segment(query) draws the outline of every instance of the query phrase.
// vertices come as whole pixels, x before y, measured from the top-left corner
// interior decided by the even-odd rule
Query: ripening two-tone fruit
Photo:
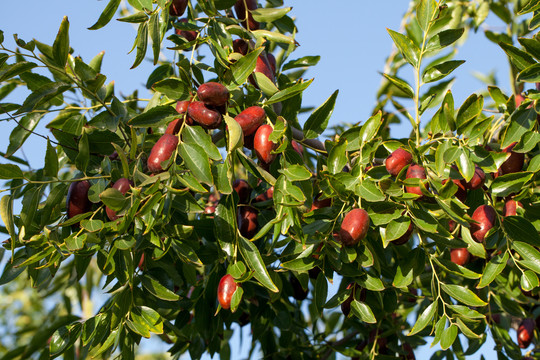
[[[480,243],[484,241],[486,233],[495,225],[496,216],[496,212],[491,206],[485,205],[480,205],[474,212],[471,219],[477,222],[471,223],[470,230],[472,236],[474,240]]]
[[[257,4],[257,0],[239,0],[235,3],[234,7],[237,19],[241,21],[241,23],[245,28],[249,28],[251,30],[259,30],[260,24],[254,19],[252,14],[248,10],[253,10],[257,9],[258,5]],[[245,8],[247,4],[247,9]],[[247,15],[247,20],[246,18]]]
[[[255,153],[258,158],[264,165],[268,165],[275,159],[276,155],[271,152],[276,149],[278,145],[268,139],[273,130],[273,128],[269,125],[265,124],[260,126],[255,133],[254,140],[254,145],[253,143]]]
[[[68,218],[71,218],[77,215],[85,213],[90,210],[91,204],[88,198],[88,192],[90,187],[90,183],[86,180],[81,181],[72,182],[69,188],[66,201],[67,215]]]
[[[178,137],[174,135],[168,134],[164,134],[156,143],[153,147],[150,154],[148,158],[147,165],[150,172],[154,173],[158,173],[164,171],[161,165],[162,162],[169,160],[173,153],[176,149],[178,144]]]
[[[352,246],[356,244],[366,236],[369,228],[370,219],[368,214],[365,210],[361,209],[353,209],[345,215],[344,219],[343,219],[339,233],[339,238],[342,244],[346,246]]]
[[[170,16],[178,17],[183,15],[186,9],[188,4],[188,0],[173,0],[169,8],[169,12]]]
[[[535,322],[533,319],[527,318],[522,321],[517,331],[517,341],[520,348],[528,348],[532,341],[534,336]]]
[[[416,165],[411,165],[407,170],[406,177],[407,179],[414,178],[422,179],[426,179],[426,175],[425,170],[422,166],[418,165],[414,164]],[[406,186],[406,192],[419,195],[419,196],[423,196],[420,186]]]
[[[220,281],[218,287],[217,294],[218,300],[222,308],[229,309],[231,304],[232,297],[238,286],[238,285],[234,279],[230,274],[226,274],[228,275],[223,276]]]
[[[127,179],[128,178],[120,178],[113,184],[112,188],[119,190],[122,194],[123,195],[125,195],[130,188],[130,187],[134,185],[132,181]],[[108,207],[106,207],[106,213],[109,219],[109,220],[113,221],[119,218],[119,216],[115,213],[117,212],[113,210]]]
[[[397,176],[402,169],[406,166],[412,163],[412,155],[407,151],[401,148],[398,148],[387,157],[385,164],[387,170],[389,174],[393,176]]]

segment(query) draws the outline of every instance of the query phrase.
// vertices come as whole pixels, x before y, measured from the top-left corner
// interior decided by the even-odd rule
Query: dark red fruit
[[[276,59],[274,55],[272,53],[268,53],[266,54],[268,62],[272,70],[273,75],[274,74],[276,73],[277,65]]]
[[[524,153],[519,153],[512,151],[517,143],[513,143],[507,147],[503,149],[503,152],[510,153],[510,155],[501,166],[499,170],[502,173],[498,175],[508,174],[518,172],[522,170],[524,163]]]
[[[261,194],[255,197],[253,201],[256,202],[260,202],[269,200],[273,199],[273,195],[274,189],[273,187],[270,187],[268,190]]]
[[[408,360],[415,360],[415,357],[414,352],[412,346],[408,343],[403,343],[402,346],[403,350],[405,353],[405,359]]]
[[[362,209],[353,209],[345,215],[344,219],[343,219],[339,233],[339,237],[342,244],[346,246],[352,246],[356,244],[366,236],[368,231],[370,222],[368,213]]]
[[[236,122],[239,124],[242,129],[245,141],[246,137],[255,133],[257,129],[261,126],[265,119],[266,115],[264,109],[258,106],[253,106],[244,110],[235,117]]]
[[[263,74],[264,75],[273,82],[275,82],[274,72],[273,72],[271,64],[264,53],[263,53],[257,58],[256,65],[254,72],[258,72]],[[250,81],[254,86],[256,84],[255,83],[251,78]]]
[[[293,297],[297,300],[304,300],[306,299],[308,294],[308,290],[303,288],[300,282],[295,276],[291,275],[290,274],[289,279],[290,283],[293,290]]]
[[[182,126],[185,114],[189,105],[190,101],[178,101],[176,105],[176,111],[180,114],[182,114],[182,116],[170,122],[167,127],[165,133],[166,134],[176,135],[180,130],[181,126]],[[193,125],[193,121],[187,115],[186,119],[186,123],[189,125]]]
[[[460,200],[461,202],[465,202],[465,201],[467,197],[467,190],[466,190],[462,180],[452,179],[452,181],[458,188],[454,196]],[[447,183],[448,179],[444,179],[442,183],[443,185]]]
[[[318,193],[313,201],[310,211],[316,210],[319,209],[326,207],[328,207],[332,205],[332,198],[326,198],[321,200],[319,199],[322,194],[323,193]]]
[[[182,16],[186,9],[188,4],[188,0],[173,0],[172,3],[169,8],[169,12],[170,16],[179,17],[177,16]]]
[[[158,173],[164,170],[161,165],[161,163],[169,159],[174,151],[177,147],[178,143],[178,137],[174,135],[168,134],[164,134],[156,143],[153,147],[150,154],[148,158],[147,165],[150,172],[154,173]]]
[[[389,174],[393,176],[397,176],[402,169],[406,166],[412,163],[412,155],[407,151],[401,148],[398,148],[387,157],[385,164],[387,170]]]
[[[208,82],[199,86],[197,93],[198,99],[206,105],[219,107],[227,104],[229,97],[229,90],[223,85],[219,83],[215,82]]]
[[[242,25],[246,28],[253,30],[258,30],[260,26],[258,22],[254,20],[253,15],[248,11],[246,11],[246,4],[248,10],[253,10],[257,9],[258,5],[257,4],[257,0],[239,0],[235,3],[234,8],[236,13],[237,19],[241,21]],[[247,23],[246,20],[246,15],[247,17]],[[249,28],[248,27],[249,24]]]
[[[517,214],[517,206],[522,207],[522,204],[512,199],[510,199],[505,202],[503,210],[503,215],[504,217],[509,216],[516,216]]]
[[[255,235],[257,231],[258,223],[257,219],[258,217],[257,210],[252,207],[248,206],[241,206],[238,210],[238,224],[239,230],[242,236],[249,239]]]
[[[198,35],[197,31],[191,30],[187,30],[175,29],[175,33],[178,35],[183,37],[189,42],[196,40]],[[179,20],[179,22],[184,23],[189,23],[188,19],[184,18]]]
[[[207,129],[214,129],[220,126],[222,121],[222,117],[220,113],[207,107],[202,101],[194,101],[189,104],[188,109],[188,114],[191,119],[203,127]]]
[[[533,319],[526,318],[522,321],[517,331],[517,341],[520,348],[527,348],[531,343],[533,339],[534,333],[535,323]]]
[[[402,245],[408,242],[411,237],[412,233],[413,233],[414,229],[412,222],[411,222],[407,230],[402,236],[395,240],[391,241],[393,244],[398,245]]]
[[[456,264],[461,266],[465,266],[469,261],[470,259],[470,255],[469,251],[465,248],[457,248],[451,250],[451,261]]]
[[[472,223],[470,227],[471,234],[474,240],[478,242],[483,242],[486,234],[495,224],[496,214],[495,210],[490,206],[486,205],[482,205],[475,210],[472,216],[472,220],[476,221],[478,223]]]
[[[116,181],[112,187],[113,188],[119,190],[124,196],[133,184],[133,182],[132,181],[125,178],[121,178]],[[119,216],[117,216],[116,212],[108,207],[106,207],[106,213],[108,217],[111,221],[118,219]]]
[[[426,179],[425,169],[421,166],[419,165],[411,165],[407,170],[406,177],[407,179],[411,178]],[[409,193],[416,194],[422,196],[421,188],[418,186],[406,186],[406,191]]]
[[[265,124],[260,126],[257,130],[255,134],[254,141],[254,149],[255,153],[260,161],[264,164],[269,164],[275,159],[276,155],[271,153],[278,145],[269,140],[269,137],[273,130],[273,128],[269,125]]]
[[[236,39],[234,40],[233,41],[233,51],[240,54],[245,55],[247,54],[249,50],[249,46],[247,42],[245,40],[241,39]]]
[[[484,185],[485,179],[485,174],[483,170],[479,167],[476,164],[475,169],[475,173],[472,178],[469,182],[465,182],[465,180],[462,180],[462,183],[466,189],[473,190],[479,189],[480,188]]]
[[[219,283],[217,292],[218,300],[222,308],[229,309],[233,295],[236,290],[238,286],[233,277],[229,273],[221,278]]]
[[[67,215],[68,218],[71,218],[77,215],[85,213],[89,211],[91,206],[90,202],[88,198],[88,191],[90,187],[90,183],[86,180],[81,181],[72,182],[69,188],[66,201]]]
[[[292,146],[295,151],[301,156],[303,155],[303,151],[304,149],[302,145],[297,142],[293,140],[291,143]]]
[[[247,204],[250,197],[251,192],[251,188],[247,181],[242,179],[236,179],[233,183],[233,190],[238,194],[239,200],[239,204]]]
[[[456,229],[457,225],[455,221],[450,219],[448,222],[448,227],[450,232],[452,232]]]

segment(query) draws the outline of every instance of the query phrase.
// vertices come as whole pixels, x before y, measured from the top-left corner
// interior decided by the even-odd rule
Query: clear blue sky
[[[408,5],[407,0],[359,1],[285,0],[285,5],[294,7],[290,15],[297,18],[298,33],[297,40],[301,45],[291,58],[296,58],[307,55],[321,55],[320,63],[307,73],[307,77],[314,77],[315,81],[305,93],[303,99],[305,106],[318,106],[337,88],[340,92],[330,125],[342,122],[354,123],[368,118],[375,104],[375,94],[381,82],[380,72],[392,47],[386,28],[398,30],[401,18]],[[0,29],[4,31],[7,44],[13,49],[12,34],[17,33],[20,38],[27,40],[34,38],[52,45],[63,16],[67,15],[70,22],[70,42],[76,54],[88,61],[102,50],[106,51],[101,72],[116,83],[116,92],[127,94],[139,87],[141,98],[148,94],[143,84],[153,67],[149,62],[143,62],[136,70],[129,70],[135,54],[128,54],[137,30],[129,24],[113,21],[103,29],[95,31],[87,30],[98,18],[107,1],[85,0],[31,1],[4,1],[0,18]],[[482,83],[473,78],[472,72],[479,71],[484,73],[498,69],[497,77],[502,88],[509,92],[506,57],[495,44],[486,41],[481,30],[476,34],[471,34],[470,40],[456,58],[468,61],[454,72],[457,79],[453,89],[457,107],[471,92],[483,90]],[[34,169],[43,165],[45,140],[32,135],[23,148],[25,155]],[[15,124],[0,121],[0,149],[5,152],[9,141],[9,133]],[[479,359],[481,352],[487,358],[494,358],[493,342],[489,341],[472,359]],[[393,137],[406,137],[410,130],[409,123],[391,129]],[[436,349],[425,348],[417,351],[417,359],[427,359]],[[498,21],[491,14],[486,22],[486,26],[500,26]],[[239,337],[233,340],[233,354],[239,354]],[[249,346],[249,330],[244,329],[244,341]],[[41,124],[37,130],[41,134],[50,135]],[[18,92],[14,101],[22,101],[23,92]],[[162,345],[155,345],[162,350],[167,349]],[[172,58],[172,54],[168,52],[167,57]],[[19,151],[16,156],[24,156]]]

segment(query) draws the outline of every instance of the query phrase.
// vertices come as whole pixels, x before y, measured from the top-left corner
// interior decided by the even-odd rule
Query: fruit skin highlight
[[[177,147],[179,141],[177,136],[169,134],[164,134],[156,143],[153,147],[150,154],[148,158],[147,165],[150,172],[154,173],[158,173],[164,171],[161,165],[162,162],[168,160],[171,156],[174,151]]]
[[[450,253],[451,257],[451,261],[456,264],[462,266],[466,265],[469,261],[470,259],[470,255],[469,251],[465,248],[455,248],[457,249],[452,249]]]
[[[397,176],[402,169],[406,166],[412,163],[412,155],[407,151],[401,148],[398,148],[388,156],[385,162],[386,168],[389,174],[393,176]]]
[[[178,17],[183,15],[186,9],[188,4],[188,0],[173,0],[169,8],[169,12],[170,16]]]
[[[533,339],[534,333],[535,323],[533,319],[526,318],[522,321],[517,331],[517,341],[520,348],[528,348],[531,343]]]
[[[242,129],[244,136],[248,136],[254,134],[257,130],[263,123],[266,117],[266,113],[261,107],[257,106],[251,106],[240,113],[233,119],[239,124]]]
[[[495,225],[496,213],[494,209],[490,206],[486,205],[480,205],[474,212],[471,219],[478,223],[471,223],[470,229],[472,237],[476,241],[480,243],[484,241],[486,233]]]
[[[523,167],[524,163],[524,153],[519,153],[512,151],[516,144],[516,142],[503,149],[503,152],[510,153],[510,155],[501,166],[499,170],[499,175],[509,174],[521,171]]]
[[[257,130],[255,134],[254,141],[254,150],[258,158],[262,163],[267,165],[271,163],[275,158],[277,154],[270,153],[278,146],[268,139],[273,130],[273,128],[269,125],[265,124],[260,126]]]
[[[368,214],[365,210],[361,209],[353,209],[345,215],[344,219],[343,219],[339,233],[339,238],[342,244],[346,246],[352,246],[356,244],[366,236],[369,228],[370,219]]]
[[[232,297],[238,286],[233,277],[229,273],[221,278],[219,283],[217,292],[218,300],[222,308],[229,309],[231,303]]]

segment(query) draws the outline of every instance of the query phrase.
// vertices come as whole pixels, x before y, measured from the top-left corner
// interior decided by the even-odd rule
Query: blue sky
[[[402,0],[368,1],[347,1],[298,0],[286,2],[286,6],[292,6],[291,16],[296,17],[298,29],[297,40],[301,45],[291,57],[296,58],[308,55],[321,55],[321,62],[305,75],[316,79],[303,95],[304,106],[318,106],[336,89],[341,90],[330,125],[342,122],[354,123],[368,119],[376,101],[375,94],[381,82],[381,72],[386,56],[391,52],[392,42],[385,28],[399,29],[402,15],[408,7],[408,1]],[[144,62],[134,70],[129,70],[135,54],[128,54],[137,30],[129,24],[113,21],[103,29],[95,31],[87,30],[98,18],[107,1],[85,0],[35,1],[5,1],[0,16],[0,29],[4,31],[7,44],[13,49],[12,34],[17,33],[20,38],[27,40],[34,38],[52,45],[63,16],[67,15],[70,22],[70,41],[75,53],[87,61],[101,51],[105,51],[102,71],[110,80],[114,80],[117,93],[129,94],[136,88],[141,90],[140,97],[148,97],[144,84],[153,67],[149,62]],[[495,69],[502,89],[509,93],[506,56],[498,46],[486,40],[481,31],[471,35],[470,40],[460,51],[456,59],[466,59],[466,63],[454,72],[457,79],[453,91],[457,107],[473,92],[483,90],[483,85],[471,75],[474,71],[487,72]],[[42,166],[46,142],[38,137],[32,135],[17,156],[27,157],[34,168]],[[9,134],[14,125],[10,122],[0,122],[0,138],[1,150],[5,151],[9,141]],[[393,137],[406,137],[411,129],[409,123],[392,128]],[[494,358],[493,343],[489,343],[471,359],[478,359],[481,353],[488,358]],[[417,359],[427,359],[436,349],[425,348],[417,352]],[[497,28],[500,24],[491,14],[484,25]],[[232,344],[234,355],[240,344],[237,336]],[[37,130],[40,134],[49,135],[42,123]],[[14,101],[22,101],[24,92],[17,92]],[[244,338],[250,334],[244,328]],[[401,76],[409,77],[405,71]],[[166,56],[172,58],[170,51]]]

